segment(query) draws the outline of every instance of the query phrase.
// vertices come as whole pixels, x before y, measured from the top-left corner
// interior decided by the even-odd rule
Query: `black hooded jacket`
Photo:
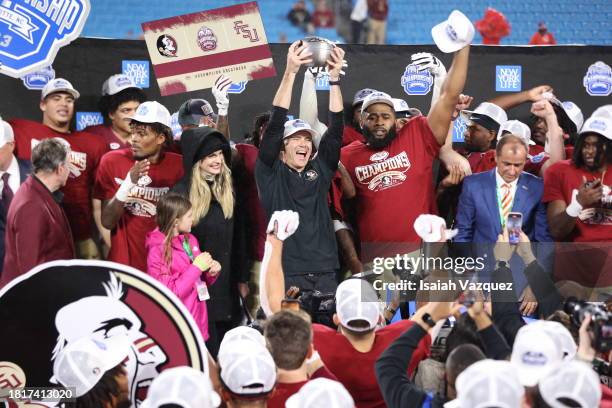
[[[234,216],[230,219],[225,219],[221,206],[213,197],[208,213],[193,226],[191,233],[197,238],[201,251],[210,253],[213,259],[221,264],[222,270],[216,282],[209,288],[210,298],[207,302],[209,321],[234,321],[240,317],[240,307],[237,286],[238,282],[247,282],[249,277],[243,265],[242,258],[244,238],[242,231],[239,213],[240,209],[234,207]],[[221,133],[209,127],[200,127],[185,131],[181,137],[181,148],[183,155],[184,176],[174,188],[173,191],[189,196],[192,169],[201,159],[218,150],[222,150],[227,164],[231,167],[231,149],[229,143]],[[236,257],[232,255],[237,252]]]

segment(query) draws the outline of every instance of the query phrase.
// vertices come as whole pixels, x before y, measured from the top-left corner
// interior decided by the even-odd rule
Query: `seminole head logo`
[[[68,345],[84,337],[102,341],[109,338],[120,337],[130,344],[130,351],[125,364],[132,407],[138,408],[146,396],[149,384],[162,371],[168,368],[185,365],[207,372],[207,352],[199,329],[188,311],[174,294],[156,280],[133,268],[110,262],[100,261],[72,260],[45,263],[11,282],[0,291],[0,316],[4,325],[11,328],[11,336],[0,336],[0,395],[17,383],[22,387],[52,387],[58,385],[53,373],[53,362]],[[9,374],[12,381],[1,381]]]
[[[431,90],[433,83],[433,77],[428,70],[423,70],[419,71],[416,65],[407,65],[404,73],[401,78],[401,84],[405,91],[409,95],[427,95]]]
[[[177,57],[178,47],[176,40],[170,35],[165,34],[158,37],[157,42],[157,47],[158,51],[162,56],[167,57]]]

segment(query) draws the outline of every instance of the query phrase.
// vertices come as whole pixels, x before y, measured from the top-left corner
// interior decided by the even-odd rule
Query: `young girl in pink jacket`
[[[214,283],[221,270],[220,264],[211,257],[209,253],[200,251],[196,238],[190,233],[193,219],[190,201],[183,196],[175,193],[169,193],[161,198],[157,205],[157,219],[158,228],[147,234],[145,245],[147,250],[147,273],[162,283],[178,296],[193,316],[200,330],[205,341],[209,339],[206,301],[209,297],[207,288]]]

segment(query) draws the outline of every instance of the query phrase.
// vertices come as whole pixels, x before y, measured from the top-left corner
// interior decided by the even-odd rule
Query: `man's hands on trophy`
[[[308,50],[308,46],[303,40],[299,40],[291,44],[288,51],[287,58],[287,66],[286,68],[287,72],[295,74],[297,73],[302,65],[308,64],[312,62],[312,53]]]
[[[332,49],[325,68],[329,74],[330,80],[338,81],[343,72],[342,68],[344,67],[345,63],[344,56],[346,52],[337,46]]]
[[[289,210],[285,210],[281,211],[276,211],[273,213],[266,230],[268,234],[272,234],[279,240],[283,241],[294,233],[297,229],[299,225],[299,215],[297,212]]]

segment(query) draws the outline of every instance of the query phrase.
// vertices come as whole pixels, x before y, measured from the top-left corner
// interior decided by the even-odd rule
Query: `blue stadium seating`
[[[526,44],[537,28],[538,21],[544,20],[560,44],[581,44],[612,45],[612,1],[598,0],[562,0],[538,2],[527,2],[523,0],[428,0],[424,2],[415,2],[407,0],[390,0],[390,15],[388,25],[388,44],[431,44],[430,27],[445,19],[452,9],[460,9],[473,21],[481,19],[487,6],[493,7],[506,15],[511,25],[511,34],[502,40],[502,44]],[[83,36],[115,38],[136,38],[142,34],[141,22],[245,2],[247,0],[184,0],[180,2],[172,2],[168,0],[92,0],[90,15],[83,32]],[[301,30],[290,25],[285,18],[294,0],[259,0],[259,4],[269,42],[278,42],[283,34],[290,42],[305,36]],[[334,40],[343,41],[334,29],[321,29],[315,33]],[[481,37],[477,34],[476,41],[481,41]]]

